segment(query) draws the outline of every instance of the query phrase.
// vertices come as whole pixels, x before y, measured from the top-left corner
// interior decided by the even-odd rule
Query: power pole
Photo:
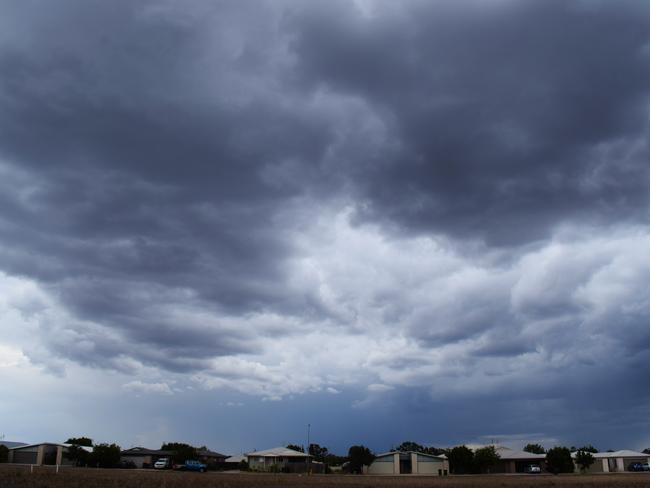
[[[311,476],[311,466],[310,445],[310,425],[308,422],[307,429],[307,452],[306,452],[308,456],[307,461],[307,474]]]

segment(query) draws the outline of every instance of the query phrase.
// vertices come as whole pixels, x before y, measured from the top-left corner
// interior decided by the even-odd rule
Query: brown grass
[[[35,468],[32,474],[27,467],[0,465],[0,488],[247,488],[270,487],[319,487],[334,486],[338,488],[380,488],[384,487],[417,488],[431,487],[436,488],[500,488],[505,487],[536,488],[609,487],[632,488],[650,487],[650,473],[634,473],[591,475],[506,475],[434,477],[416,476],[386,476],[320,475],[311,476],[279,474],[215,473],[158,472],[145,470],[116,470],[64,468],[57,475],[52,467]]]

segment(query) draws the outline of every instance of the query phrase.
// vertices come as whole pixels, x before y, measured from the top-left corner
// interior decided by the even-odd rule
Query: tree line
[[[492,467],[499,462],[500,457],[494,446],[488,446],[474,450],[462,445],[451,448],[439,448],[432,446],[424,446],[412,441],[405,441],[391,449],[392,451],[417,452],[434,455],[446,455],[449,461],[451,474],[489,473]],[[120,466],[121,447],[114,443],[104,443],[94,444],[92,439],[85,437],[70,437],[65,443],[70,445],[65,456],[79,466],[86,466],[108,468]],[[586,471],[595,461],[593,454],[599,452],[594,446],[588,445],[577,448],[560,446],[553,447],[547,451],[542,445],[529,443],[522,449],[527,452],[546,455],[545,461],[548,471],[554,473],[569,473],[574,471],[574,460],[570,453],[576,452],[575,462],[582,471]],[[351,473],[361,473],[364,467],[369,465],[375,460],[375,454],[365,445],[354,445],[350,447],[346,456],[335,455],[327,447],[312,443],[308,450],[313,459],[329,466],[340,466],[345,464]],[[162,443],[160,450],[174,452],[174,458],[184,462],[188,459],[196,459],[199,451],[208,449],[204,446],[197,448],[185,443],[173,442]],[[0,444],[0,462],[6,462],[8,457],[8,448]],[[290,444],[286,447],[301,452],[306,452],[302,445]],[[650,455],[650,447],[642,451]],[[83,447],[93,449],[89,451]]]

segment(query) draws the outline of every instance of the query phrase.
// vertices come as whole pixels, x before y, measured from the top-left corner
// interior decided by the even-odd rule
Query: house
[[[499,462],[490,468],[490,473],[522,473],[526,472],[526,468],[531,465],[535,465],[539,466],[543,473],[546,471],[546,454],[537,454],[524,451],[515,450],[504,446],[494,446],[496,451],[500,458]]]
[[[207,465],[212,469],[224,469],[227,456],[223,454],[207,449],[200,449],[196,451],[198,460]]]
[[[158,459],[173,456],[174,452],[166,450],[153,450],[141,447],[134,447],[120,452],[120,461],[125,462],[132,462],[139,468],[143,468],[152,467],[153,465]]]
[[[74,465],[74,461],[66,459],[65,455],[68,449],[68,445],[55,443],[46,443],[22,445],[10,448],[8,454],[8,462],[18,464],[43,465]]]
[[[632,450],[618,450],[620,451],[592,453],[595,462],[590,466],[586,472],[592,473],[625,472],[630,464],[636,462],[641,463],[650,463],[650,455]],[[576,452],[571,453],[575,466],[575,471],[579,473],[580,469],[575,462]]]
[[[260,471],[307,472],[311,463],[309,462],[311,457],[307,454],[284,447],[278,447],[267,450],[251,452],[245,454],[246,459],[250,469]]]
[[[393,475],[406,474],[422,474],[444,476],[448,475],[449,471],[449,463],[446,455],[434,455],[411,451],[406,452],[393,451],[377,455],[374,461],[367,469],[367,474],[389,474]]]

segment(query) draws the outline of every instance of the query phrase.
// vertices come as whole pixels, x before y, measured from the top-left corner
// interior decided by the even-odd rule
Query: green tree
[[[411,441],[404,441],[398,446],[392,450],[403,452],[424,452],[426,448],[418,443]]]
[[[574,467],[570,450],[566,447],[558,446],[549,449],[546,455],[546,460],[548,471],[555,474],[562,473],[570,473],[574,471]]]
[[[494,446],[487,446],[482,448],[477,449],[474,453],[474,471],[478,473],[489,473],[492,467],[500,461],[500,457],[496,450]]]
[[[309,449],[309,454],[317,461],[321,462],[325,462],[327,457],[329,454],[327,447],[322,447],[317,444],[310,444]]]
[[[597,453],[599,452],[597,448],[596,448],[592,445],[587,445],[577,449],[577,451],[582,451],[592,453]]]
[[[583,473],[588,470],[591,465],[596,461],[591,451],[582,450],[577,451],[575,459],[576,463],[580,469]]]
[[[363,473],[363,466],[369,466],[373,462],[375,458],[374,454],[370,450],[370,449],[362,445],[354,445],[349,448],[348,455],[350,466],[351,472],[359,474]]]
[[[474,455],[473,451],[464,445],[454,447],[450,450],[448,455],[451,474],[467,474],[473,472],[474,462]]]
[[[5,445],[1,445],[0,443],[0,463],[4,463],[8,461],[8,456],[9,450]]]
[[[419,452],[427,454],[438,455],[443,454],[446,450],[430,446],[424,446],[412,441],[404,441],[398,446],[393,448],[392,450],[403,452]]]
[[[523,451],[536,454],[545,454],[546,452],[545,448],[542,445],[529,443],[523,449]]]
[[[114,444],[102,443],[103,444],[98,444],[93,447],[93,451],[90,457],[90,465],[103,468],[111,468],[116,467],[119,463],[121,450],[119,445]]]
[[[71,438],[66,439],[65,444],[70,444],[79,446],[92,447],[93,445],[93,440],[87,437],[78,437],[80,438],[71,437]]]
[[[92,447],[93,443],[92,439],[85,437],[78,437],[80,438],[71,437],[66,440],[64,444],[70,444],[65,455],[67,459],[74,461],[76,466],[87,466],[90,462],[91,453],[82,448],[85,447]]]
[[[305,452],[304,447],[302,446],[290,444],[286,446],[287,449],[291,449],[300,452]]]
[[[188,460],[193,460],[197,459],[197,449],[194,447],[186,443],[172,442],[167,443],[163,443],[160,450],[167,451],[171,451],[174,453],[172,456],[174,460],[178,463],[184,463]]]

